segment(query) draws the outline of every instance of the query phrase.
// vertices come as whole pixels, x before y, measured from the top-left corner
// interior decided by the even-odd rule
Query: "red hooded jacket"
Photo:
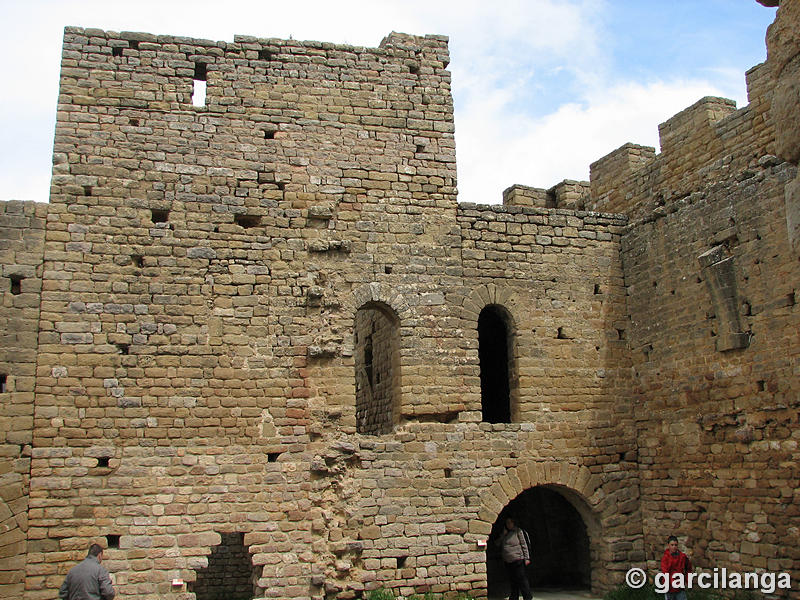
[[[672,575],[675,573],[683,573],[684,575],[692,571],[691,563],[687,555],[680,551],[674,557],[667,548],[664,553],[661,560],[661,572],[669,574],[669,592],[672,593],[682,590],[683,588],[673,587]],[[684,576],[684,581],[687,579]]]

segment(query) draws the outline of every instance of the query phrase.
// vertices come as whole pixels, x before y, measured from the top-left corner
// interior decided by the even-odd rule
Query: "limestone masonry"
[[[795,590],[777,590],[773,597],[796,598],[800,579],[800,178],[800,1],[783,1],[768,35],[768,61],[747,72],[749,105],[738,109],[726,98],[704,98],[660,126],[661,151],[628,143],[592,164],[590,182],[565,181],[547,190],[514,184],[499,205],[459,204],[447,38],[391,33],[377,49],[238,36],[232,43],[68,27],[65,31],[50,202],[0,202],[0,598],[49,600],[91,542],[100,542],[121,598],[199,600],[363,598],[372,589],[498,597],[506,586],[493,541],[499,519],[512,512],[534,539],[533,585],[579,587],[601,593],[619,585],[632,565],[655,572],[667,536],[675,532],[700,569],[789,572]]]

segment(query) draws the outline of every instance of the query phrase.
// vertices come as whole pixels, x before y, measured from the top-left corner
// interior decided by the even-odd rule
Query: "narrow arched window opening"
[[[356,419],[357,431],[364,434],[377,435],[391,432],[398,415],[399,379],[399,322],[393,311],[386,305],[379,303],[368,303],[358,310],[355,318],[354,347],[356,386]]]
[[[511,423],[511,387],[510,383],[511,371],[511,333],[506,316],[499,306],[489,305],[481,311],[478,321],[482,421],[492,423]]]

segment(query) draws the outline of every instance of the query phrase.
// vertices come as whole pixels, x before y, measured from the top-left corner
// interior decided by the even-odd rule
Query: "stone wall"
[[[636,383],[634,398],[638,429],[644,532],[652,568],[661,552],[666,533],[680,534],[699,566],[747,570],[793,571],[797,564],[797,533],[790,525],[797,492],[798,354],[796,288],[799,279],[797,260],[791,260],[784,219],[783,187],[794,175],[794,168],[779,161],[763,162],[761,167],[699,190],[672,212],[630,231],[622,242],[632,324],[631,347]],[[703,260],[711,248],[723,256],[730,273],[730,307],[721,306],[715,297],[718,281]]]
[[[30,462],[32,438],[36,364],[45,226],[47,206],[30,202],[0,202],[0,286],[2,290],[0,312],[0,532],[0,597],[21,597],[23,588],[27,530]]]
[[[584,557],[576,576],[597,592],[613,588],[634,563],[654,569],[666,535],[676,532],[701,567],[796,569],[798,352],[797,270],[786,227],[784,191],[797,169],[776,156],[770,117],[772,70],[760,65],[748,73],[750,104],[738,110],[727,99],[705,98],[661,126],[662,152],[629,143],[592,165],[591,182],[566,181],[548,189],[512,186],[500,206],[457,204],[453,120],[446,37],[390,34],[378,48],[238,37],[232,43],[68,28],[65,35],[50,205],[3,203],[3,278],[28,268],[18,289],[9,277],[0,317],[20,333],[3,338],[0,366],[8,370],[3,408],[4,565],[0,598],[48,599],[92,541],[108,546],[105,561],[122,596],[190,600],[217,593],[220,568],[233,547],[253,565],[240,581],[260,598],[357,598],[382,585],[403,593],[468,591],[480,597],[498,583],[486,545],[501,514],[522,509],[524,523],[546,544],[565,536],[574,544],[551,549]],[[482,423],[481,369],[506,369],[509,419]],[[508,365],[480,364],[478,321],[486,309],[504,323]],[[208,85],[204,103],[192,98],[198,80]]]
[[[641,555],[637,478],[625,343],[624,288],[618,249],[625,218],[571,211],[456,206],[452,111],[445,39],[391,34],[377,50],[242,37],[230,44],[145,35],[66,29],[42,300],[28,548],[27,598],[46,598],[91,540],[118,539],[105,558],[121,593],[153,598],[185,593],[170,584],[177,577],[191,584],[222,536],[241,531],[257,572],[257,589],[270,598],[355,597],[368,587],[424,588],[436,591],[486,590],[486,558],[481,545],[503,507],[531,486],[549,485],[570,497],[591,525],[592,585],[599,590],[613,584],[623,566],[599,566]],[[396,319],[397,348],[380,356],[393,356],[392,432],[377,436],[357,433],[357,367],[364,340],[358,309],[378,307]],[[504,307],[513,324],[513,423],[481,424],[477,316],[488,305]],[[205,106],[190,103],[193,80],[206,78]],[[385,335],[372,341],[385,350]]]
[[[592,165],[592,206],[625,212],[631,219],[621,244],[631,328],[629,340],[634,376],[633,402],[636,416],[644,539],[650,571],[656,570],[667,534],[678,534],[699,567],[790,572],[797,581],[797,529],[794,525],[798,483],[798,365],[800,361],[797,300],[798,262],[792,252],[784,188],[795,178],[796,168],[775,155],[775,123],[769,118],[773,85],[768,64],[748,71],[749,105],[738,110],[726,99],[704,98],[659,127],[662,152],[655,156],[654,149],[628,144]]]

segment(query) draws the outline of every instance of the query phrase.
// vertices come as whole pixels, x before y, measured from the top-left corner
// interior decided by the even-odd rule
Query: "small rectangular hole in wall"
[[[139,48],[139,41],[135,40],[129,40],[128,42],[129,48],[136,50],[140,49]]]
[[[598,284],[594,284],[594,295],[598,295],[601,294],[600,285]]]
[[[10,291],[12,295],[17,295],[21,294],[21,283],[24,278],[23,276],[15,274],[11,274],[10,277]]]
[[[111,549],[115,549],[120,547],[120,540],[121,536],[118,534],[107,534],[106,537],[107,544],[107,548]]]
[[[129,353],[130,345],[126,343],[117,343],[116,345],[119,353],[123,355],[128,355]]]
[[[139,119],[137,118],[130,118],[129,121],[129,125],[134,127],[138,127],[140,123]]]
[[[244,228],[251,228],[259,226],[261,221],[261,217],[256,215],[252,215],[236,214],[234,217],[234,223]]]
[[[557,339],[567,339],[567,337],[564,331],[563,327],[559,327],[557,333]]]
[[[259,59],[262,60],[266,61],[270,61],[274,60],[275,56],[272,52],[266,49],[263,49],[259,50]]]
[[[206,63],[200,62],[194,62],[194,80],[207,81],[207,67]]]
[[[275,137],[276,130],[264,130],[264,133],[265,139],[274,139]]]
[[[144,266],[144,259],[142,255],[131,255],[131,260],[134,266],[138,268],[143,268]]]
[[[109,468],[110,457],[98,457],[97,460],[97,467],[102,468]]]
[[[206,63],[196,62],[194,68],[192,102],[193,106],[198,107],[205,106],[206,102],[207,82],[207,68]]]
[[[757,385],[758,391],[762,392],[766,390],[766,387],[765,380],[759,380],[757,383]]]
[[[396,560],[397,564],[397,568],[403,568],[405,565],[408,557],[406,556],[398,556]]]
[[[272,463],[277,462],[278,459],[282,453],[278,452],[274,452],[272,453],[268,453],[267,458],[268,456],[268,462]]]
[[[618,337],[619,340],[625,340],[625,330],[623,329],[617,329]]]
[[[0,374],[0,393],[6,393],[8,390],[8,378],[7,374]]]
[[[91,195],[92,197],[92,186],[83,186],[84,196],[90,197]]]
[[[163,209],[151,209],[151,219],[153,223],[163,223],[168,222],[169,210]]]
[[[202,80],[194,80],[193,83],[192,102],[193,106],[198,107],[202,107],[206,105],[207,82]]]
[[[452,469],[448,467],[444,468],[444,474],[445,478],[451,478],[452,476]]]
[[[123,48],[121,47],[113,47],[112,50],[112,56],[117,57],[121,57],[123,54]]]
[[[424,152],[425,149],[425,145],[423,144],[416,144],[416,153],[420,153]]]
[[[384,270],[385,274],[391,274],[392,272],[392,266],[388,266],[388,265],[384,267]]]
[[[420,71],[420,67],[417,65],[410,65],[409,68],[409,72],[414,75],[419,75]]]

